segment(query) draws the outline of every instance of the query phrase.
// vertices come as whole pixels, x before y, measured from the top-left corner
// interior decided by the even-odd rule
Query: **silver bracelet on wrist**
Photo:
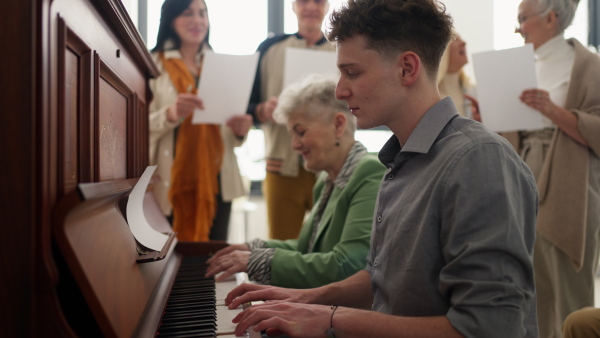
[[[335,338],[335,331],[333,325],[333,318],[334,314],[338,307],[337,305],[333,305],[331,306],[332,312],[330,320],[330,327],[331,328],[327,329],[326,334],[327,337],[331,337]]]

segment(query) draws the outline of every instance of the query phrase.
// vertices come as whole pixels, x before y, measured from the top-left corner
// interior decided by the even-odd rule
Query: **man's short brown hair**
[[[452,18],[445,11],[445,6],[435,0],[348,0],[347,4],[331,15],[328,39],[334,42],[343,40],[358,35],[364,35],[367,39],[367,48],[372,49],[387,57],[396,57],[399,53],[409,51],[415,52],[420,58],[428,72],[429,77],[435,78],[441,57],[451,37]]]

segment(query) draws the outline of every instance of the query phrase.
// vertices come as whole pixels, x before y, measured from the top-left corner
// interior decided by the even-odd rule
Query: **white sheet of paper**
[[[258,63],[259,53],[248,55],[240,55],[218,54],[207,50],[204,55],[202,70],[199,82],[198,95],[203,101],[205,110],[196,109],[193,116],[192,123],[197,124],[205,123],[210,124],[223,124],[230,118],[236,115],[240,115],[245,114],[248,104]]]
[[[137,241],[144,246],[150,249],[158,251],[162,250],[169,236],[154,230],[147,221],[145,217],[143,207],[146,190],[156,166],[148,166],[134,187],[129,196],[126,209],[127,219],[131,232]]]
[[[524,89],[537,88],[537,80],[535,70],[533,48],[532,44],[526,44],[525,46],[502,50],[473,54],[473,63],[476,80],[479,105],[482,121],[490,130],[497,132],[542,129],[543,125],[542,114],[536,110],[527,106],[518,99]]]
[[[325,51],[305,49],[295,48],[287,48],[285,52],[284,75],[284,88],[291,84],[300,80],[304,77],[313,73],[317,73],[339,77],[339,71],[336,64],[336,53],[331,51]]]

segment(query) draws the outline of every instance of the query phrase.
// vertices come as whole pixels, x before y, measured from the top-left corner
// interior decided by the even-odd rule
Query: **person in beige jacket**
[[[316,175],[304,169],[300,156],[292,149],[291,138],[285,126],[277,123],[273,120],[272,114],[277,105],[277,98],[283,89],[283,79],[286,51],[289,47],[319,51],[335,51],[335,46],[327,41],[321,29],[322,24],[329,7],[329,0],[298,0],[291,3],[298,20],[298,32],[294,34],[281,34],[268,38],[259,45],[260,58],[247,112],[255,118],[255,123],[259,123],[265,137],[265,151],[266,173],[262,186],[267,211],[269,238],[283,240],[297,238],[302,227],[306,214],[313,206],[312,189],[316,181]]]
[[[173,164],[176,139],[176,131],[185,116],[191,114],[195,106],[186,110],[175,107],[186,94],[184,99],[199,100],[195,95],[178,93],[160,57],[161,52],[165,60],[180,59],[189,64],[190,71],[196,78],[200,71],[203,51],[210,48],[208,41],[208,17],[205,3],[201,0],[189,0],[183,1],[165,0],[161,20],[165,20],[163,31],[159,31],[157,46],[153,50],[152,55],[161,73],[159,77],[150,81],[150,88],[153,94],[153,99],[150,105],[149,125],[150,135],[149,147],[150,163],[157,166],[156,172],[162,180],[154,186],[154,192],[165,216],[172,216],[172,209],[168,196],[169,189],[171,185],[171,169]],[[223,156],[219,179],[219,194],[217,198],[217,209],[210,235],[210,240],[226,240],[232,199],[246,194],[233,148],[243,144],[251,124],[251,118],[242,112],[240,116],[236,116],[220,127],[223,144]],[[181,24],[182,32],[177,31],[176,22]]]
[[[522,35],[526,43],[532,43],[535,51],[537,73],[539,88],[526,90],[520,96],[520,101],[542,113],[546,127],[542,130],[521,132],[519,143],[521,155],[536,177],[540,200],[537,224],[537,237],[534,252],[534,263],[540,338],[561,337],[561,326],[568,314],[583,307],[594,305],[594,276],[598,265],[600,218],[600,79],[600,58],[588,50],[575,39],[565,39],[562,34],[574,17],[578,0],[523,0],[519,6],[518,17],[519,26],[516,31]]]

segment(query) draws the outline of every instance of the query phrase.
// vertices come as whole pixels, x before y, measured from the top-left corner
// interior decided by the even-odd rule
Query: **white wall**
[[[137,28],[138,22],[138,0],[121,0],[121,1],[126,9],[132,21]]]
[[[469,54],[469,61],[472,53],[492,50],[494,47],[494,0],[442,0],[451,16],[453,17],[455,29],[467,43],[467,50]],[[474,78],[472,65],[470,62],[465,68],[466,73],[472,78]],[[507,0],[498,0],[502,2]]]

